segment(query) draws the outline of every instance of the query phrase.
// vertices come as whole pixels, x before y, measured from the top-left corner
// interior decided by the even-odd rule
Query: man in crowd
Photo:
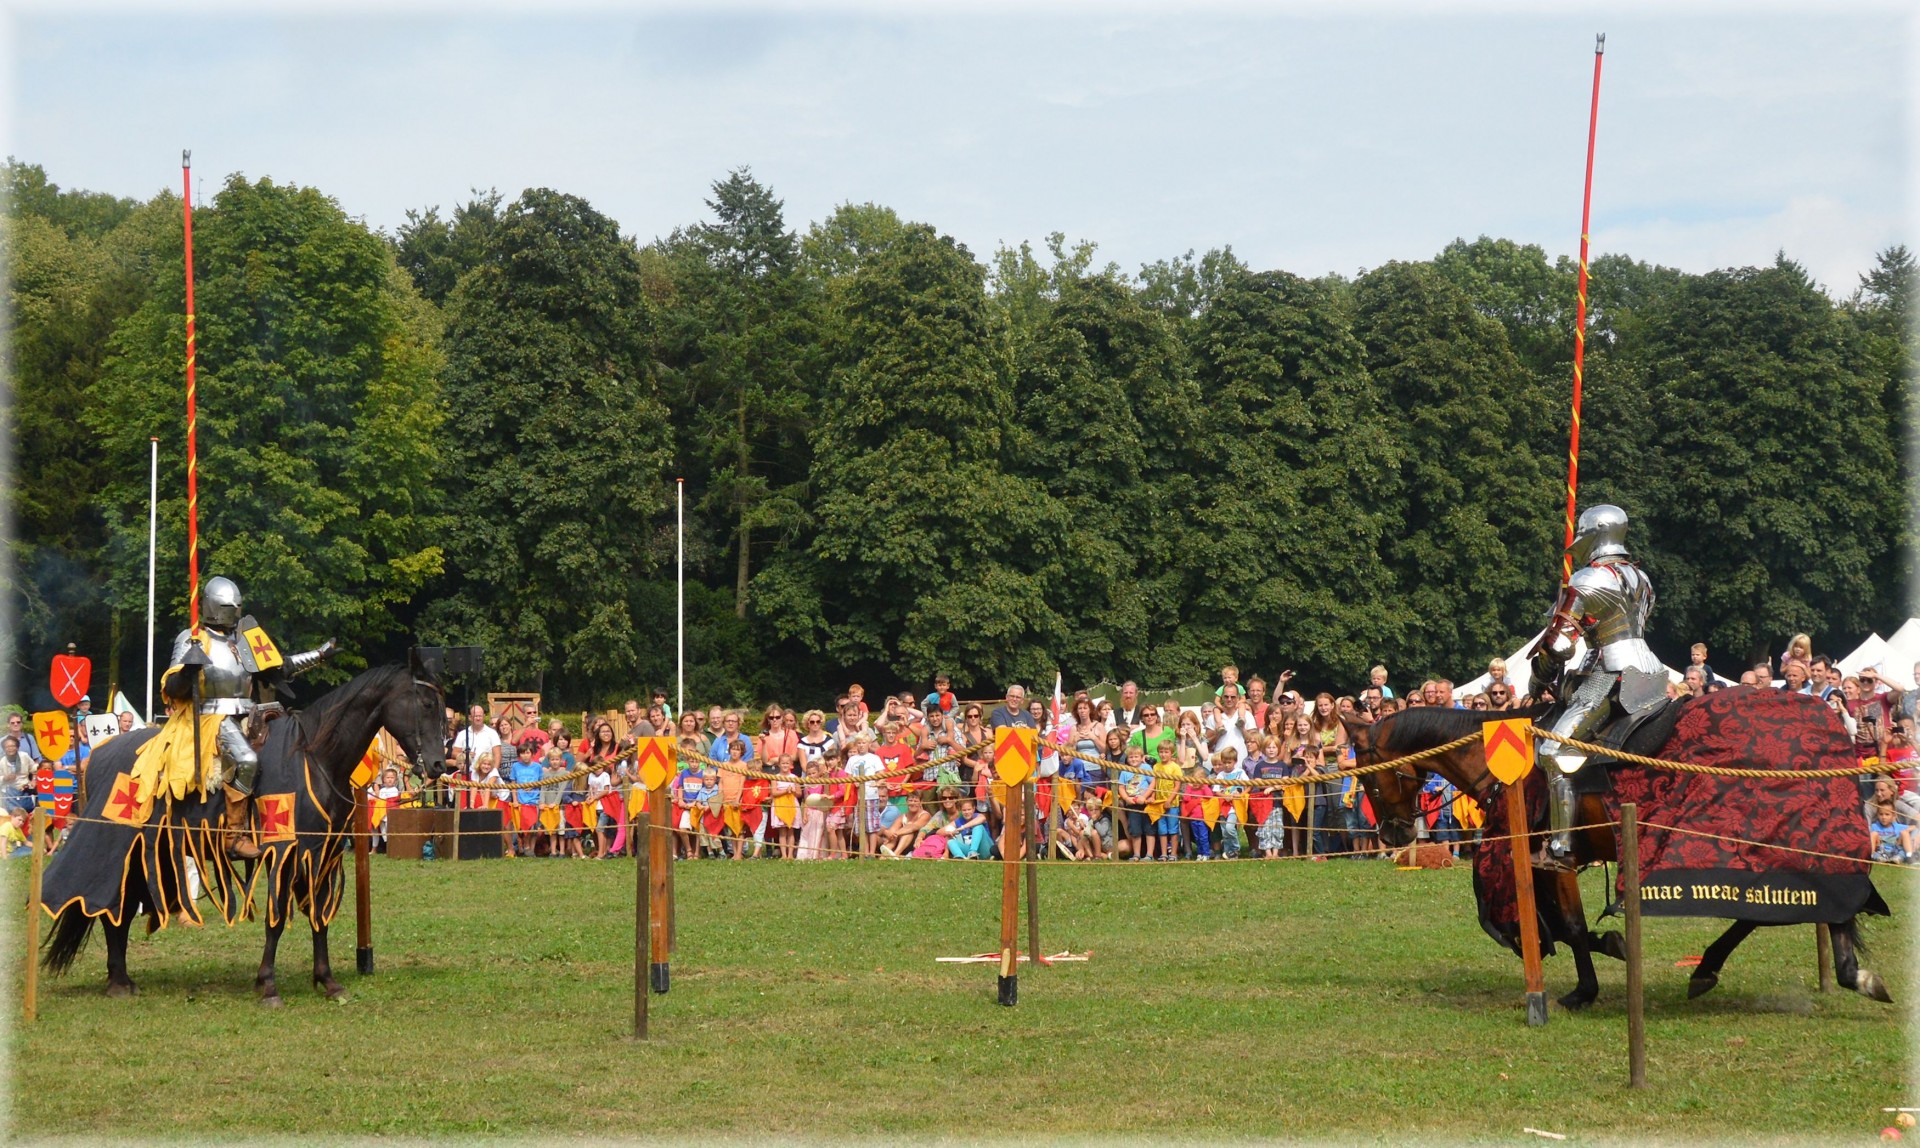
[[[1699,665],[1689,665],[1683,675],[1683,688],[1688,695],[1696,697],[1703,696],[1706,689],[1706,680],[1704,672]]]
[[[468,711],[468,724],[456,734],[452,748],[472,771],[470,776],[476,778],[483,777],[489,769],[497,769],[501,766],[502,746],[497,732],[487,724],[485,709],[476,703]]]
[[[1248,757],[1247,734],[1259,731],[1253,723],[1251,714],[1244,708],[1237,684],[1224,685],[1217,709],[1212,713],[1203,730],[1208,736],[1210,753],[1217,755],[1230,747],[1236,751],[1235,761],[1243,761]]]
[[[1136,682],[1128,680],[1120,687],[1120,701],[1113,711],[1113,717],[1116,725],[1131,729],[1139,727],[1141,709],[1139,698],[1139,690]]]
[[[1797,659],[1790,659],[1785,663],[1784,674],[1785,683],[1784,688],[1788,693],[1813,694],[1813,690],[1808,666]]]
[[[5,736],[16,738],[19,744],[19,751],[36,764],[44,759],[39,749],[37,742],[31,732],[25,729],[23,714],[16,713],[8,714]]]
[[[1037,725],[1026,706],[1026,691],[1021,684],[1012,684],[1007,687],[1004,704],[995,708],[989,715],[988,722],[989,729],[998,729],[1004,726],[1017,726],[1037,729]]]
[[[1491,684],[1486,691],[1489,709],[1496,710],[1509,710],[1518,706],[1518,699],[1513,686],[1509,683]]]

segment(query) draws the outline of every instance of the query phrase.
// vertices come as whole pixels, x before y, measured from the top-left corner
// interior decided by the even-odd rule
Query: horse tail
[[[42,966],[52,975],[63,975],[84,949],[95,923],[95,918],[85,914],[80,903],[76,901],[67,905],[55,918],[52,930],[44,945],[41,960]]]

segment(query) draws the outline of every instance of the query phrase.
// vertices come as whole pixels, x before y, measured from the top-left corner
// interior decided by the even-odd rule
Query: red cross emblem
[[[292,794],[269,794],[258,797],[257,803],[259,811],[261,840],[266,843],[292,841],[295,837],[293,818],[294,812],[294,799]]]
[[[276,651],[271,642],[263,634],[256,632],[256,636],[251,640],[250,645],[257,659],[265,658]]]
[[[110,820],[130,826],[138,826],[144,823],[146,810],[140,796],[137,783],[131,774],[117,775],[107,802],[105,812]]]

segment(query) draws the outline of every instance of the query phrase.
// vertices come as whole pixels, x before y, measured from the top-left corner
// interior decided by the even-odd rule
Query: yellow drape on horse
[[[185,798],[189,792],[212,793],[219,780],[217,741],[223,714],[199,714],[201,759],[197,769],[194,760],[194,726],[190,702],[168,699],[168,716],[159,733],[140,748],[131,772],[142,800],[150,800],[164,791],[177,800]],[[163,692],[169,676],[178,671],[175,667],[163,675],[161,682]]]

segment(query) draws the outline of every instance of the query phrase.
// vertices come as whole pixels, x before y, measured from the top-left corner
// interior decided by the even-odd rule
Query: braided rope
[[[1240,788],[1270,789],[1291,787],[1299,788],[1324,782],[1367,775],[1407,764],[1412,764],[1454,751],[1482,737],[1482,733],[1476,732],[1441,745],[1369,765],[1334,771],[1326,771],[1283,779],[1235,779],[1218,783]],[[1082,754],[1062,746],[1058,751],[1061,755],[1116,771],[1142,773],[1124,763]],[[1164,777],[1156,768],[1153,775]]]
[[[1672,761],[1644,756],[1570,738],[1557,737],[1545,732],[1547,738],[1590,754],[1596,754],[1621,761],[1653,768],[1665,768],[1683,772],[1753,779],[1821,779],[1858,776],[1886,772],[1885,766],[1872,765],[1814,770],[1787,770],[1708,766],[1697,763]]]

